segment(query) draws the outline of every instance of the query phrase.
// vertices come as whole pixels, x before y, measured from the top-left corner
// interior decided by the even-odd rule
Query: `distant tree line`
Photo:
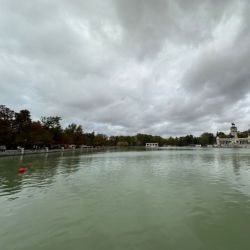
[[[83,145],[94,146],[118,146],[122,147],[131,146],[145,146],[146,143],[159,143],[160,146],[166,145],[177,146],[186,146],[199,144],[203,146],[216,143],[216,137],[211,133],[203,133],[201,136],[197,137],[190,135],[179,137],[162,138],[161,136],[156,136],[145,134],[139,134],[132,136],[109,136],[102,134],[96,134],[95,132],[89,133],[84,132],[82,126],[73,123],[64,128],[62,127],[61,123],[62,119],[58,116],[41,117],[40,121],[32,121],[30,111],[25,109],[18,112],[12,110],[4,105],[0,105],[0,145],[4,145],[10,149],[14,149],[19,146],[27,148],[42,147],[47,146],[51,148],[59,146],[73,144],[77,146]],[[230,136],[218,131],[217,135],[225,138]],[[241,136],[248,136],[248,131],[241,132]]]

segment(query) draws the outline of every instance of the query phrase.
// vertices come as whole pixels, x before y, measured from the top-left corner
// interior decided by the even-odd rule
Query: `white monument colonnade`
[[[233,138],[221,138],[218,136],[217,135],[216,141],[218,146],[224,147],[237,146],[246,146],[250,144],[250,136],[249,134],[247,138],[242,138],[238,137],[238,133],[237,128],[233,122],[232,125],[230,129],[230,133],[232,137]]]

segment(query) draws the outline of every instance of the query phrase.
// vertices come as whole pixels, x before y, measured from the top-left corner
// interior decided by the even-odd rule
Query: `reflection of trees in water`
[[[201,160],[201,162],[202,162],[207,165],[207,164],[211,165],[215,163],[216,159],[216,157],[214,153],[213,152],[211,153],[206,151],[202,152],[202,151],[197,155],[199,156],[199,160]],[[198,150],[197,152],[199,152]]]
[[[60,173],[64,173],[71,174],[75,172],[79,169],[80,165],[81,158],[79,154],[68,154],[52,154],[42,155],[15,157],[8,157],[0,159],[0,196],[5,195],[14,194],[21,191],[24,185],[25,186],[43,187],[48,186],[54,183],[57,175]],[[18,167],[25,167],[27,171],[23,174],[18,174]]]
[[[15,157],[11,158],[7,157],[5,158],[1,158],[0,161],[0,196],[12,193],[15,193],[21,190],[23,176],[19,174],[18,173],[18,167],[20,166],[19,157]]]
[[[223,154],[219,154],[218,161],[219,159],[219,163],[222,163],[226,165],[232,165],[234,173],[237,175],[241,174],[240,173],[240,169],[242,166],[243,165],[250,165],[250,155],[248,154],[246,154],[239,149],[235,149],[232,151],[227,151],[221,153]]]
[[[72,155],[64,154],[62,152],[59,164],[60,168],[60,172],[61,171],[64,173],[71,174],[78,171],[78,170],[80,166],[80,160],[81,162],[80,154],[78,153],[72,152]]]
[[[60,156],[58,155],[50,155],[46,154],[41,156],[33,157],[29,157],[25,158],[24,163],[25,164],[27,169],[24,178],[25,183],[29,185],[39,186],[43,186],[50,185],[54,182],[57,172],[58,164],[60,160]]]
[[[241,160],[242,158],[243,160],[243,156],[241,155],[240,157],[239,153],[233,153],[232,156],[232,162],[233,170],[236,175],[239,175],[240,174]]]
[[[233,169],[235,174],[239,175],[240,173],[240,169],[242,166],[242,164],[248,166],[250,165],[250,155],[248,154],[242,154],[239,152],[232,154],[232,163]]]
[[[226,150],[222,150],[218,149],[210,152],[208,151],[200,151],[200,153],[191,155],[193,157],[189,157],[185,156],[188,161],[193,160],[195,165],[195,159],[197,159],[201,161],[203,165],[216,165],[219,167],[228,166],[232,166],[235,174],[238,175],[240,174],[240,169],[243,165],[250,166],[250,154],[247,153],[238,149],[234,149],[230,150],[230,149]]]

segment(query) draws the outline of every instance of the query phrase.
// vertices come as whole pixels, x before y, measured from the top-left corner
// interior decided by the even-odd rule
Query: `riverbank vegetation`
[[[4,145],[9,149],[15,149],[19,146],[27,148],[32,148],[36,147],[38,148],[47,146],[51,148],[64,145],[74,145],[78,146],[82,145],[95,146],[145,146],[145,143],[156,142],[161,146],[165,145],[178,146],[197,145],[195,144],[206,145],[214,144],[216,139],[212,133],[204,133],[198,137],[191,135],[180,137],[174,137],[164,138],[160,136],[156,136],[145,134],[139,134],[131,136],[109,136],[92,132],[90,133],[83,130],[82,126],[73,123],[64,128],[61,126],[62,119],[58,116],[43,117],[38,121],[33,121],[29,110],[21,110],[17,113],[4,105],[0,105],[0,145]],[[220,135],[228,136],[221,132],[220,132]]]

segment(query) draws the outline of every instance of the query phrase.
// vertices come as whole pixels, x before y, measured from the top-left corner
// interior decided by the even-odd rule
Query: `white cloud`
[[[85,129],[110,134],[131,134],[140,132],[164,135],[198,134],[204,131],[214,131],[224,129],[233,120],[239,123],[242,129],[247,128],[250,120],[248,109],[250,90],[249,78],[250,54],[249,5],[247,1],[223,0],[217,1],[215,5],[213,0],[197,1],[144,0],[72,1],[67,0],[59,1],[55,0],[51,1],[38,0],[34,1],[0,0],[0,103],[5,104],[16,110],[26,108],[30,110],[36,119],[43,115],[61,115],[66,123],[75,122],[82,123]]]

